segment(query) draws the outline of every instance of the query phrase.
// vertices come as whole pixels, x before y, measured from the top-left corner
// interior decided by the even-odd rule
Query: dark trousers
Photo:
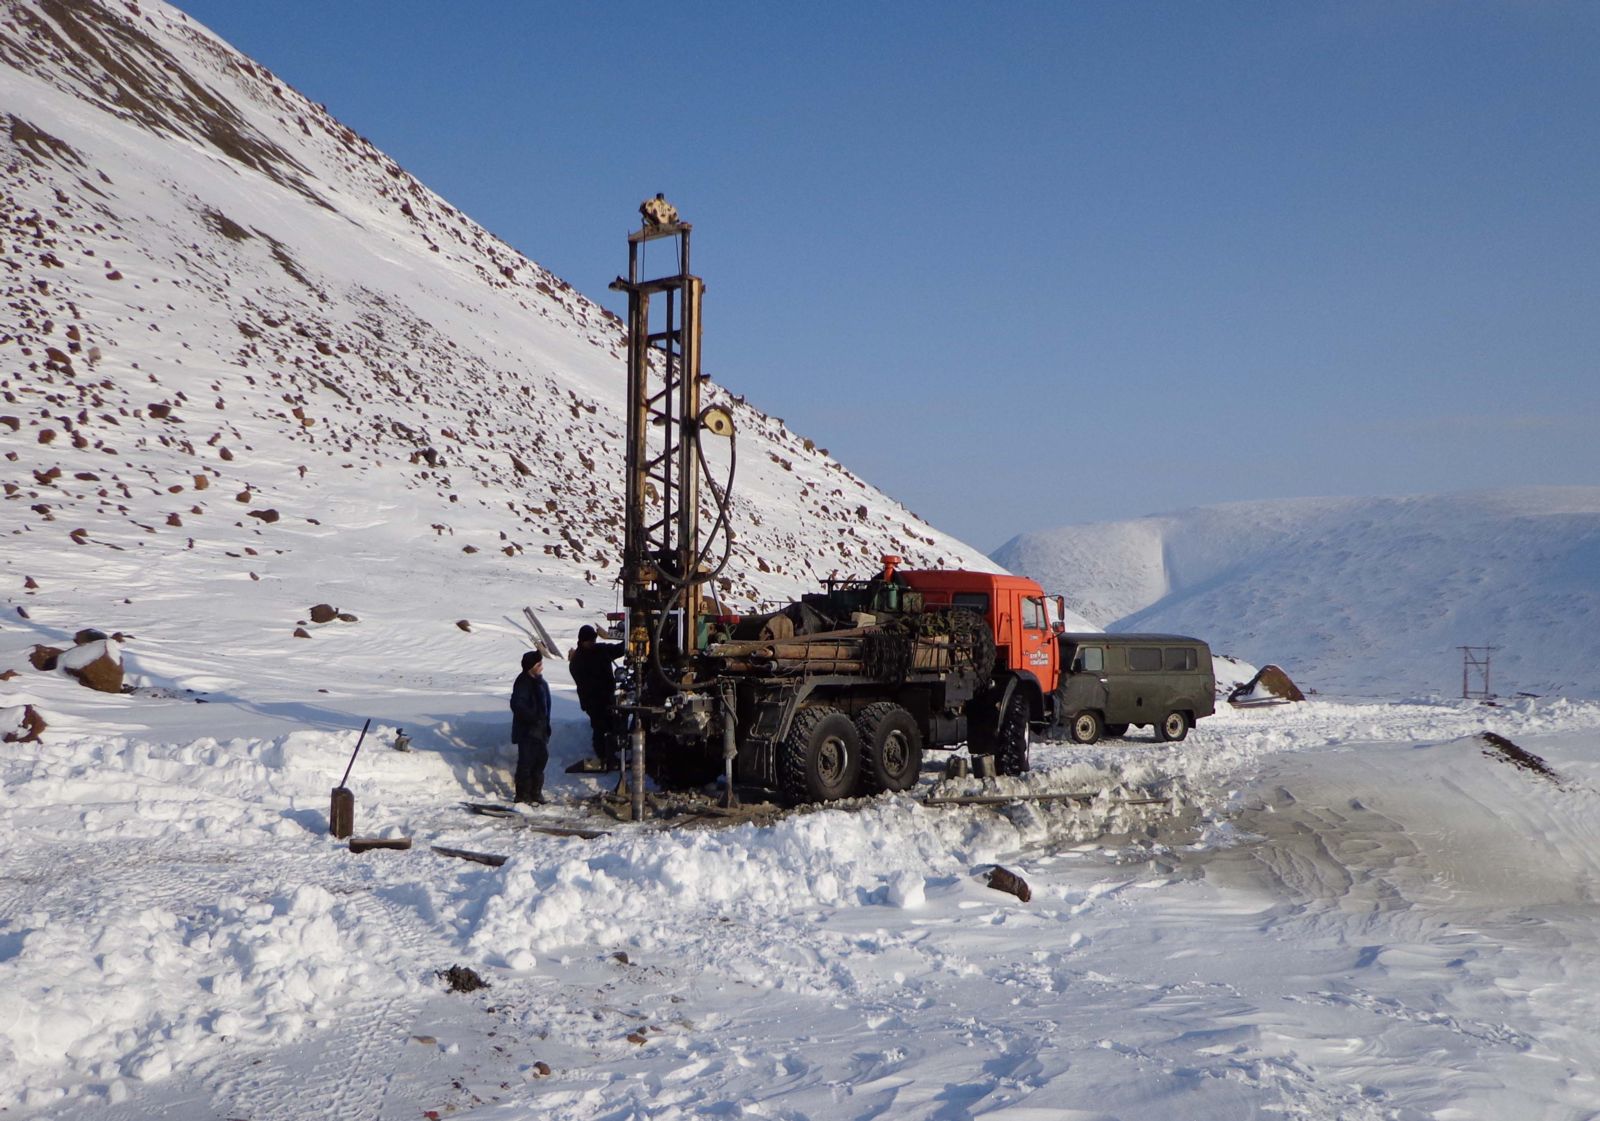
[[[543,737],[535,737],[518,744],[518,756],[515,777],[515,800],[524,802],[533,800],[542,794],[545,767],[548,761],[548,739]]]
[[[608,708],[586,713],[591,725],[592,749],[596,758],[609,765],[617,759],[616,727],[618,722],[614,710]]]

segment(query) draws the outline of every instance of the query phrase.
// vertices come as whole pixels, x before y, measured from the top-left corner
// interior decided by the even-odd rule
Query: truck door
[[[1056,640],[1049,626],[1044,597],[1020,596],[1021,629],[1017,668],[1024,668],[1035,674],[1044,692],[1054,691],[1056,683]]]

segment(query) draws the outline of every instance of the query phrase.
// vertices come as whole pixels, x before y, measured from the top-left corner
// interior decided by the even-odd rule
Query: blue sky
[[[1600,3],[1506,3],[596,4],[192,0],[180,6],[331,111],[489,229],[609,307],[639,200],[662,190],[695,225],[695,268],[707,281],[705,369],[937,524],[986,550],[1025,530],[1241,499],[1424,492],[1529,483],[1600,483]]]

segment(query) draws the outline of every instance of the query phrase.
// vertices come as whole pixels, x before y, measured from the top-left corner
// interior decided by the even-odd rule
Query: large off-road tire
[[[1130,725],[1126,723],[1106,723],[1103,728],[1103,733],[1106,738],[1119,738],[1125,736],[1129,729]]]
[[[1157,740],[1163,742],[1171,742],[1182,741],[1187,735],[1190,728],[1190,720],[1186,712],[1179,710],[1174,710],[1169,712],[1154,726]]]
[[[1092,710],[1086,710],[1073,715],[1068,725],[1068,737],[1072,742],[1080,744],[1092,744],[1098,741],[1106,729],[1098,713]]]
[[[854,724],[847,715],[832,707],[816,706],[800,710],[793,720],[789,733],[778,747],[778,774],[781,793],[788,804],[833,800],[848,797],[855,793],[861,766],[861,741]]]
[[[1000,725],[995,745],[995,760],[997,773],[1003,775],[1019,775],[1029,771],[1031,736],[1029,704],[1027,698],[1019,692],[1013,693]]]
[[[904,707],[890,702],[879,702],[868,707],[858,714],[855,723],[862,745],[861,786],[868,793],[904,791],[915,785],[920,774],[922,759],[922,738],[914,718]]]

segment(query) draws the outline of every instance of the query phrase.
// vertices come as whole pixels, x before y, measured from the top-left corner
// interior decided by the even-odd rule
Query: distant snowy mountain
[[[280,654],[300,650],[292,634],[310,603],[329,599],[362,618],[361,646],[376,655],[413,644],[481,676],[485,669],[457,618],[483,623],[524,605],[594,614],[614,605],[621,532],[623,343],[618,319],[476,225],[346,126],[166,3],[10,0],[0,6],[0,222],[5,230],[0,321],[0,586],[16,606],[30,577],[30,627],[43,639],[89,624]],[[739,544],[719,592],[734,606],[787,597],[830,573],[867,573],[887,551],[918,565],[992,567],[984,556],[930,527],[776,419],[713,385],[708,395],[734,408],[740,440],[732,516]],[[619,266],[630,216],[618,215]]]
[[[1491,684],[1495,691],[1600,696],[1600,487],[1550,487],[1397,498],[1322,498],[1225,504],[1115,523],[1072,526],[1017,536],[993,554],[993,560],[1066,595],[1070,606],[1110,629],[1191,632],[1253,663],[1282,663],[1303,687],[1376,693],[1460,693],[1461,645],[1494,645]]]

